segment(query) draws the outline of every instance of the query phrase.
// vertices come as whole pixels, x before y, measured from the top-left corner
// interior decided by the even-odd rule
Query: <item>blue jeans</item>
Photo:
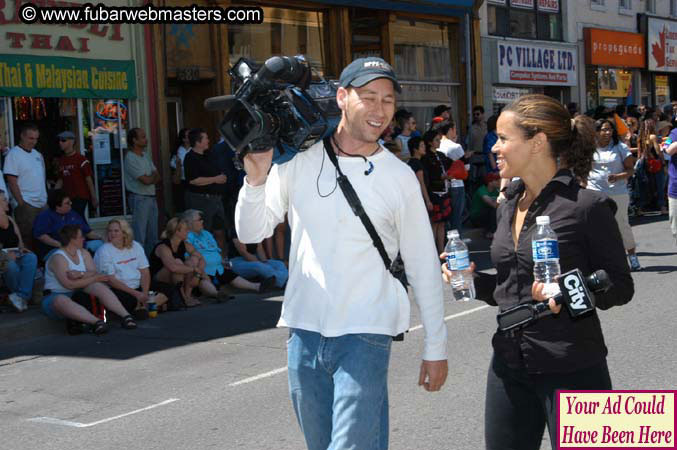
[[[282,261],[276,260],[269,260],[266,262],[259,261],[255,262],[248,261],[241,257],[231,258],[232,269],[236,274],[245,278],[252,278],[256,277],[269,278],[271,275],[276,277],[275,285],[278,287],[283,287],[288,278],[288,270]]]
[[[152,197],[135,194],[130,192],[128,198],[129,207],[133,216],[133,222],[132,227],[134,235],[134,239],[143,246],[146,254],[150,255],[154,246],[158,240],[158,208],[156,198]]]
[[[3,275],[4,282],[12,293],[17,293],[22,299],[29,300],[32,296],[32,291],[37,265],[37,256],[33,253],[26,253],[15,259],[17,260],[8,262],[7,270]]]
[[[463,213],[465,206],[465,187],[454,187],[449,189],[450,194],[452,206],[452,213],[449,222],[450,230],[458,230],[460,236],[462,232],[462,219]]]
[[[351,448],[363,450],[384,450],[388,448],[388,406],[387,377],[392,337],[378,334],[352,334],[331,338],[322,337],[319,333],[291,328],[288,343],[288,371],[290,395],[298,421],[304,435],[309,450],[339,450]]]

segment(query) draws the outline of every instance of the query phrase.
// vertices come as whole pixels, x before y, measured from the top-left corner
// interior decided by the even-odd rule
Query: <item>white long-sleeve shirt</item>
[[[317,332],[328,338],[354,333],[398,334],[409,328],[410,304],[406,290],[387,270],[368,233],[358,217],[354,215],[336,180],[336,171],[324,150],[323,143],[319,142],[287,163],[273,166],[265,184],[254,187],[245,182],[240,192],[235,214],[236,227],[239,240],[245,243],[257,243],[272,235],[275,227],[287,212],[291,233],[291,244],[288,281],[279,325]],[[417,179],[411,169],[384,148],[379,154],[368,158],[374,165],[373,173],[364,176],[367,165],[362,158],[338,157],[340,167],[355,189],[391,260],[400,252],[404,261],[406,273],[419,309],[425,332],[424,360],[446,360],[447,329],[444,320],[443,289],[438,258],[430,224]]]

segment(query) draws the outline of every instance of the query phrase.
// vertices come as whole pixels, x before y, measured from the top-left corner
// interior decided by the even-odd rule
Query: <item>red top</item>
[[[63,188],[67,195],[72,198],[90,199],[90,195],[86,180],[87,175],[92,177],[92,171],[90,161],[77,152],[69,156],[62,156],[59,160],[59,174],[63,181]]]

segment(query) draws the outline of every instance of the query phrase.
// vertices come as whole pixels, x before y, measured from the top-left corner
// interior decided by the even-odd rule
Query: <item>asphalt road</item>
[[[212,304],[184,312],[170,313],[145,322],[135,332],[116,328],[103,338],[91,335],[50,337],[0,346],[0,447],[8,449],[277,449],[304,449],[287,392],[285,341],[288,331],[274,328],[281,305],[281,297],[260,298],[243,294],[227,304]],[[423,334],[421,329],[413,329],[402,343],[394,343],[390,370],[391,449],[483,449],[483,417],[485,377],[491,353],[490,339],[495,327],[495,309],[480,302],[447,303],[450,362],[449,380],[441,393],[429,394],[416,385]],[[634,228],[644,272],[635,273],[636,295],[630,304],[600,313],[608,348],[611,373],[615,389],[674,389],[677,384],[677,360],[674,349],[677,334],[674,323],[677,312],[677,249],[664,217],[647,219]],[[487,266],[487,252],[474,245],[473,259]],[[542,449],[551,447],[545,436]],[[421,323],[414,314],[412,327]]]

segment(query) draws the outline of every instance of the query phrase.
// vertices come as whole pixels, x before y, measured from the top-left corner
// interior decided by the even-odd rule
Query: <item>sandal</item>
[[[106,324],[103,320],[98,321],[92,325],[92,332],[97,335],[101,335],[106,333],[108,331],[108,327]]]
[[[127,329],[136,329],[137,325],[134,319],[131,315],[127,315],[121,319],[121,324],[122,328]]]

